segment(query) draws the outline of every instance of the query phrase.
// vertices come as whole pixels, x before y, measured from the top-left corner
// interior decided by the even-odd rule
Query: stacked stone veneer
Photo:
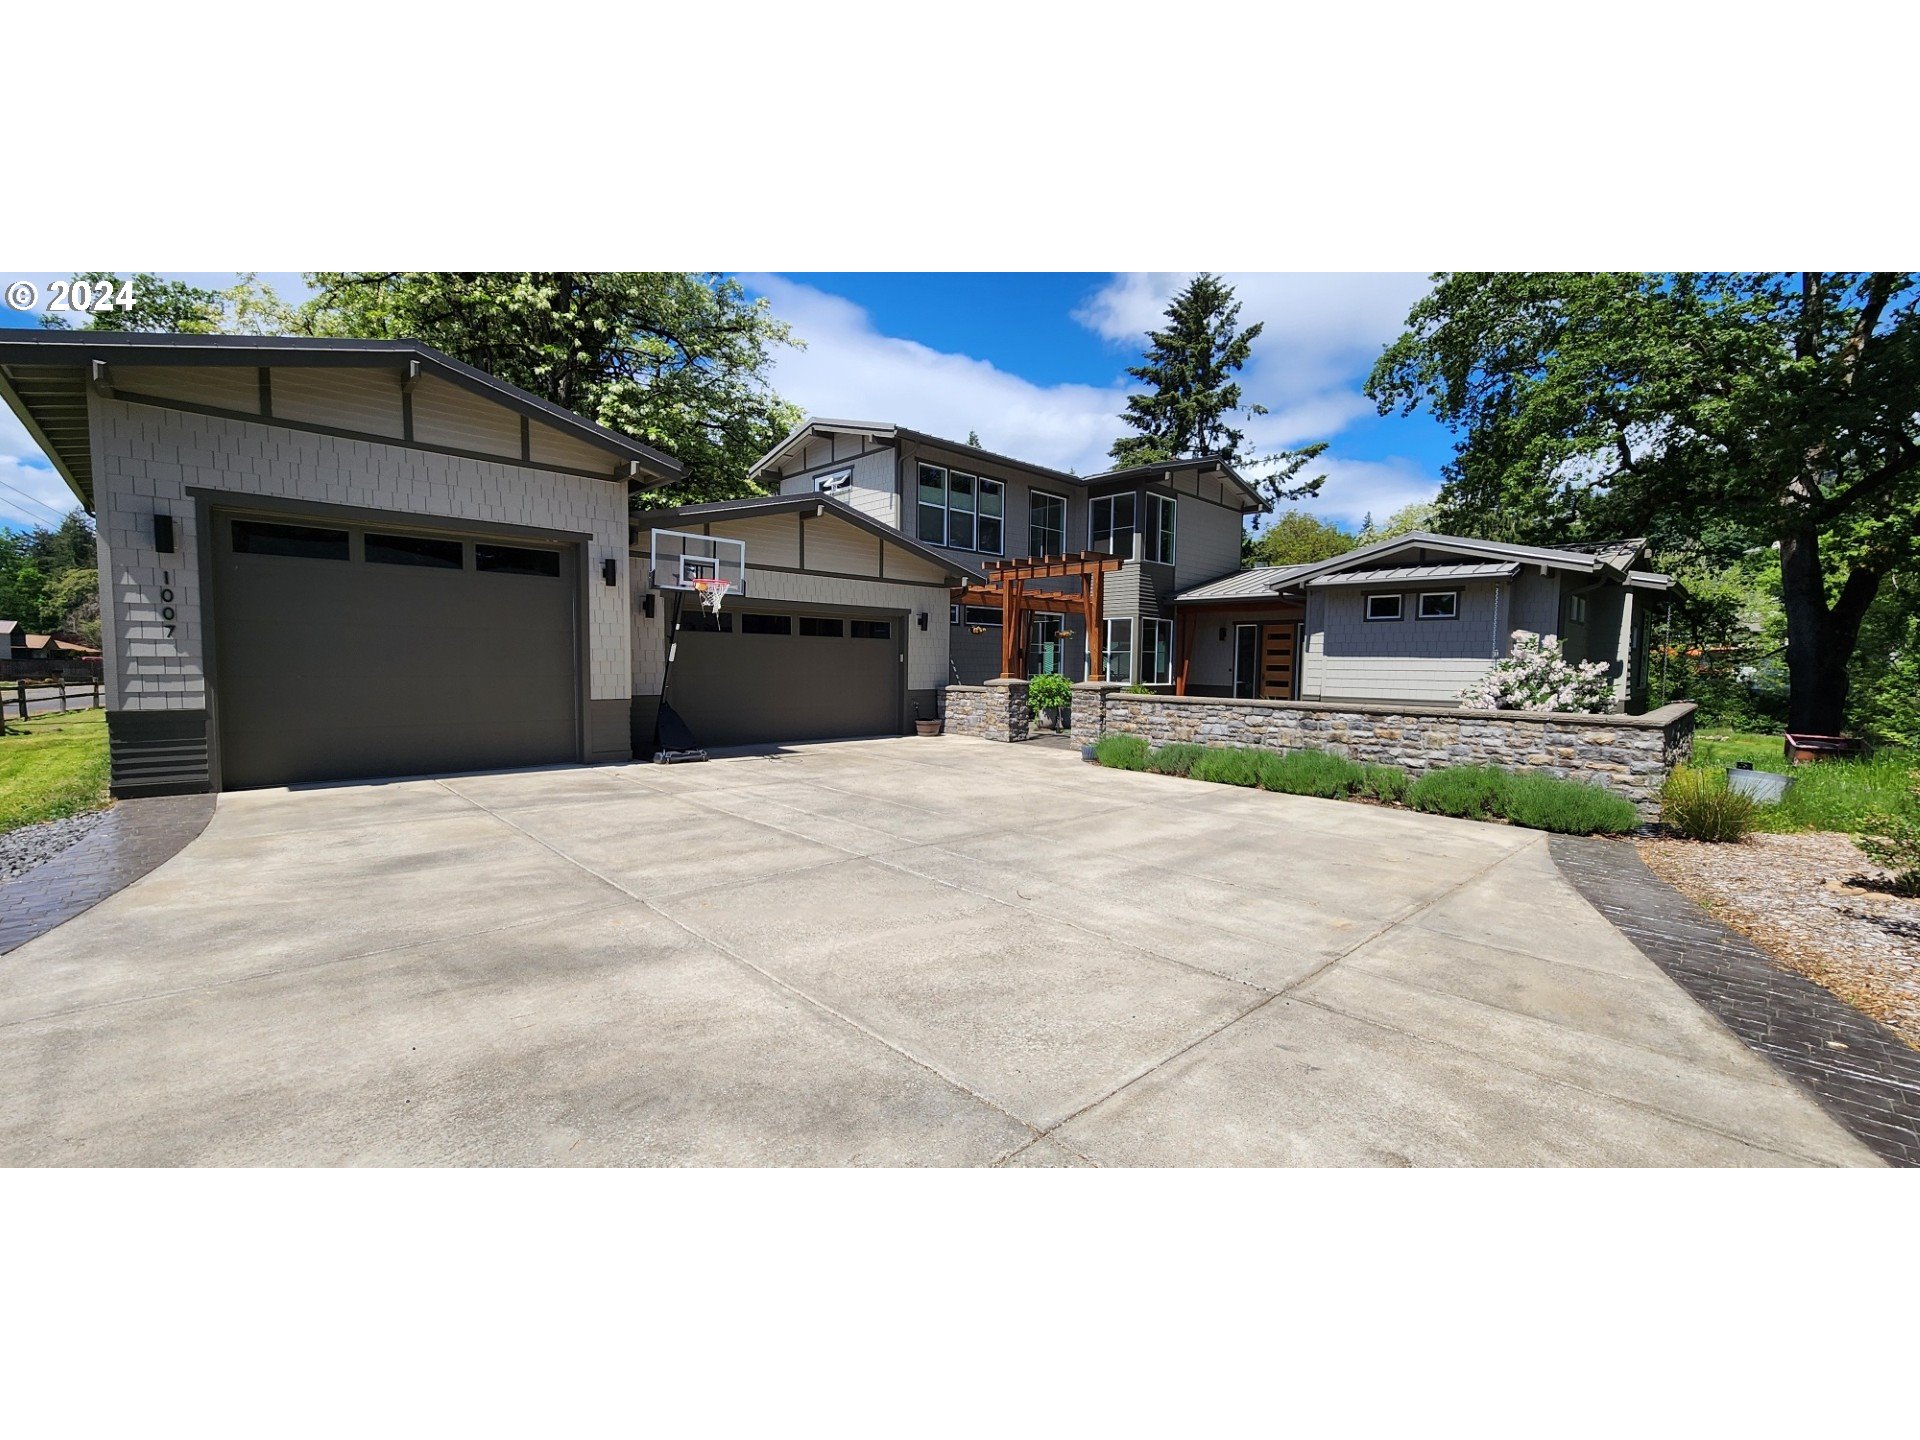
[[[1030,724],[1026,681],[1001,678],[977,686],[953,685],[945,689],[945,733],[971,736],[998,741],[1021,741],[1029,738]]]
[[[1695,706],[1680,703],[1643,716],[1457,710],[1437,707],[1315,703],[1129,693],[1111,684],[1076,685],[1072,711],[1073,740],[1085,746],[1110,733],[1137,734],[1156,745],[1174,742],[1246,746],[1276,750],[1317,749],[1367,763],[1391,764],[1414,774],[1461,765],[1486,764],[1597,783],[1631,798],[1647,819],[1656,814],[1658,792],[1671,768],[1691,755]]]

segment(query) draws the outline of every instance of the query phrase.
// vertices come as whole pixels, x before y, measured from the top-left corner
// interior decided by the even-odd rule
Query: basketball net
[[[725,599],[731,588],[731,582],[723,579],[711,578],[699,578],[691,582],[702,606],[711,614],[717,616],[721,611]]]

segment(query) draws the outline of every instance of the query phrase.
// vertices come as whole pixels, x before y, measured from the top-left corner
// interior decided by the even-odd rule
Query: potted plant
[[[1072,700],[1072,683],[1062,674],[1042,674],[1031,677],[1028,683],[1027,699],[1031,716],[1036,722],[1044,720],[1048,727],[1056,732],[1069,728],[1065,722]]]
[[[915,728],[918,736],[936,736],[940,734],[942,722],[937,714],[931,718],[921,718],[919,702],[914,702]]]

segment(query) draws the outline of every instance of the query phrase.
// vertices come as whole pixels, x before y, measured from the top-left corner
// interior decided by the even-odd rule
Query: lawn
[[[1781,735],[1702,730],[1696,734],[1693,761],[1697,767],[1715,769],[1749,761],[1756,769],[1791,774],[1795,781],[1780,805],[1760,808],[1758,829],[1777,832],[1817,830],[1856,834],[1871,828],[1876,820],[1910,803],[1920,783],[1920,753],[1887,748],[1865,759],[1825,761],[1796,766],[1785,760]]]
[[[0,832],[99,808],[108,803],[109,768],[104,710],[92,710],[5,722],[0,742]]]

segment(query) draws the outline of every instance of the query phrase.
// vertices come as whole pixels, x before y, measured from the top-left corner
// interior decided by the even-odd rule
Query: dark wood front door
[[[1261,646],[1261,675],[1260,694],[1263,698],[1292,699],[1296,697],[1298,627],[1291,623],[1266,625],[1262,627]]]

